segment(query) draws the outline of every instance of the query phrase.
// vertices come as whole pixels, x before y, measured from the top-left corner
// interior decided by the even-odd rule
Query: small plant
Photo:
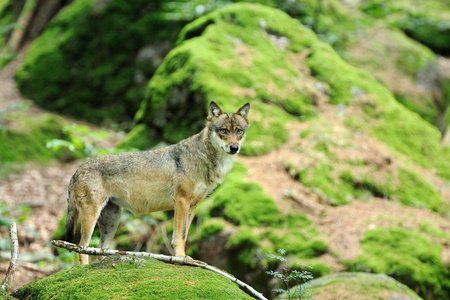
[[[292,270],[284,266],[283,266],[281,272],[271,270],[266,272],[267,274],[279,279],[281,283],[281,287],[272,290],[280,295],[282,299],[306,299],[315,300],[316,298],[312,296],[309,286],[306,282],[309,280],[313,279],[311,272],[307,271]],[[286,261],[285,255],[286,251],[283,249],[278,249],[277,251],[280,255],[267,254],[269,259],[275,259],[279,261],[281,265],[285,265]],[[307,266],[307,268],[313,268],[308,266]]]
[[[113,149],[99,147],[94,143],[97,141],[102,141],[107,139],[110,137],[110,133],[104,130],[92,131],[89,127],[75,124],[72,124],[63,128],[63,132],[67,137],[67,139],[54,139],[47,142],[46,147],[56,152],[62,149],[67,149],[73,153],[78,153],[85,157],[94,157],[100,155],[111,154],[126,151],[122,149],[112,148]],[[137,149],[126,149],[132,151]]]
[[[4,203],[0,202],[0,229],[3,227],[9,227],[13,223],[23,223],[27,218],[30,211],[30,207],[25,205],[10,206]],[[2,237],[3,230],[0,230],[0,250],[4,251],[6,250],[10,250],[10,239]]]

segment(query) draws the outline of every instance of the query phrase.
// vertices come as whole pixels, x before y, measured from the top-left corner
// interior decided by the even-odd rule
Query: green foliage
[[[0,202],[0,227],[4,226],[9,228],[12,223],[23,223],[27,218],[30,211],[30,207],[25,205],[11,206]],[[5,238],[0,238],[0,250],[10,250],[10,243],[9,239]]]
[[[137,259],[109,257],[100,262],[85,266],[75,267],[69,270],[59,272],[38,281],[34,281],[14,292],[13,296],[22,299],[67,299],[76,295],[82,299],[124,298],[193,299],[210,299],[214,298],[227,299],[252,299],[236,285],[224,277],[204,269],[185,266],[167,264],[151,259],[141,258]]]
[[[78,154],[63,150],[51,151],[46,147],[46,143],[53,139],[70,139],[69,134],[62,129],[66,126],[64,119],[52,114],[44,114],[32,117],[25,113],[19,112],[11,112],[3,117],[10,125],[0,128],[0,164],[8,164],[27,161],[33,161],[46,162],[53,158],[58,158],[63,160],[72,159]]]
[[[281,268],[281,272],[277,271],[266,271],[267,274],[276,278],[280,281],[280,287],[272,290],[281,296],[282,296],[284,300],[287,296],[287,299],[315,299],[312,295],[311,291],[309,290],[309,286],[306,282],[313,279],[311,272],[307,271],[292,270],[284,266],[286,260],[285,256],[286,252],[284,249],[278,249],[277,252],[281,255],[268,255],[269,259],[275,259],[279,261],[282,266]]]
[[[109,137],[109,133],[103,130],[93,131],[88,127],[73,123],[73,124],[64,126],[62,130],[67,138],[65,139],[52,139],[46,143],[46,147],[52,151],[57,153],[64,149],[70,151],[76,158],[85,157],[94,157],[100,155],[122,152],[122,150],[119,146],[113,149],[100,148],[96,146],[95,142],[107,139]]]
[[[393,277],[415,290],[425,299],[446,299],[450,289],[449,271],[444,265],[441,258],[442,249],[440,245],[433,242],[423,235],[417,232],[400,228],[377,228],[366,232],[361,240],[362,254],[354,260],[347,262],[349,269],[353,271],[364,271],[378,273],[383,273]]]
[[[20,223],[24,222],[27,218],[27,216],[30,211],[30,207],[26,205],[24,205],[10,206],[0,202],[0,226],[7,226],[9,227],[12,223],[17,222],[15,223]]]

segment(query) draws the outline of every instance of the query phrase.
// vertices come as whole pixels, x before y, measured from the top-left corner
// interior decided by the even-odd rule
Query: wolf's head
[[[209,108],[209,113],[207,118],[208,122],[207,125],[210,131],[211,141],[215,147],[220,148],[227,153],[233,155],[239,153],[240,149],[245,138],[245,132],[249,126],[248,119],[248,115],[250,107],[249,102],[243,106],[234,113],[224,113],[215,102],[211,102]]]

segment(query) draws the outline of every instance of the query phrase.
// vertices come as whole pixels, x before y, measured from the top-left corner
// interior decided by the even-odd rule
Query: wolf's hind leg
[[[102,211],[97,221],[100,231],[100,240],[99,247],[105,249],[109,247],[110,243],[114,237],[116,231],[119,224],[122,211],[122,207],[109,201]]]
[[[96,224],[97,220],[100,215],[102,207],[102,202],[99,197],[95,190],[93,193],[89,193],[85,198],[78,201],[79,215],[81,222],[81,236],[80,240],[79,245],[84,247],[88,246]],[[79,259],[81,264],[84,265],[89,263],[89,256],[85,254],[80,254]]]

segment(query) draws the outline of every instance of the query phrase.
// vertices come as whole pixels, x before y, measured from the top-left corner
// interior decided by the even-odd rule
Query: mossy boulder
[[[116,0],[110,1],[82,0],[73,2],[60,11],[56,17],[49,23],[42,35],[33,42],[16,74],[16,79],[21,93],[47,109],[74,116],[98,123],[107,121],[118,123],[132,119],[142,100],[145,85],[164,56],[170,48],[182,26],[194,18],[193,8],[168,4],[163,1],[124,1]]]
[[[405,285],[388,276],[381,274],[375,274],[354,272],[352,273],[339,273],[325,276],[312,280],[307,283],[311,292],[317,299],[326,300],[342,299],[353,300],[365,299],[366,300],[386,300],[395,299],[410,300],[423,299]]]
[[[27,299],[67,299],[75,297],[79,299],[136,299],[140,298],[177,299],[253,299],[240,289],[238,285],[226,278],[210,271],[195,267],[167,264],[153,259],[141,258],[117,257],[113,256],[96,263],[85,266],[76,267],[56,273],[41,280],[32,282],[13,292],[12,296],[22,300]]]
[[[172,143],[200,130],[204,121],[207,106],[210,101],[217,101],[225,111],[234,111],[244,103],[251,101],[251,127],[243,150],[244,154],[256,155],[267,152],[283,144],[288,137],[284,124],[295,116],[307,117],[316,114],[311,99],[317,92],[314,88],[314,79],[301,66],[309,48],[317,42],[313,32],[302,26],[283,12],[261,5],[240,3],[224,7],[196,20],[188,25],[181,31],[177,46],[167,56],[150,81],[146,91],[148,96],[136,116],[137,122],[144,123],[163,139]]]
[[[430,238],[421,233],[401,228],[390,227],[392,228],[378,228],[367,231],[361,241],[362,254],[355,259],[346,263],[351,271],[361,271],[386,274],[407,285],[425,299],[447,299],[450,291],[450,271],[444,264],[441,257],[442,249],[441,245],[432,241]]]

